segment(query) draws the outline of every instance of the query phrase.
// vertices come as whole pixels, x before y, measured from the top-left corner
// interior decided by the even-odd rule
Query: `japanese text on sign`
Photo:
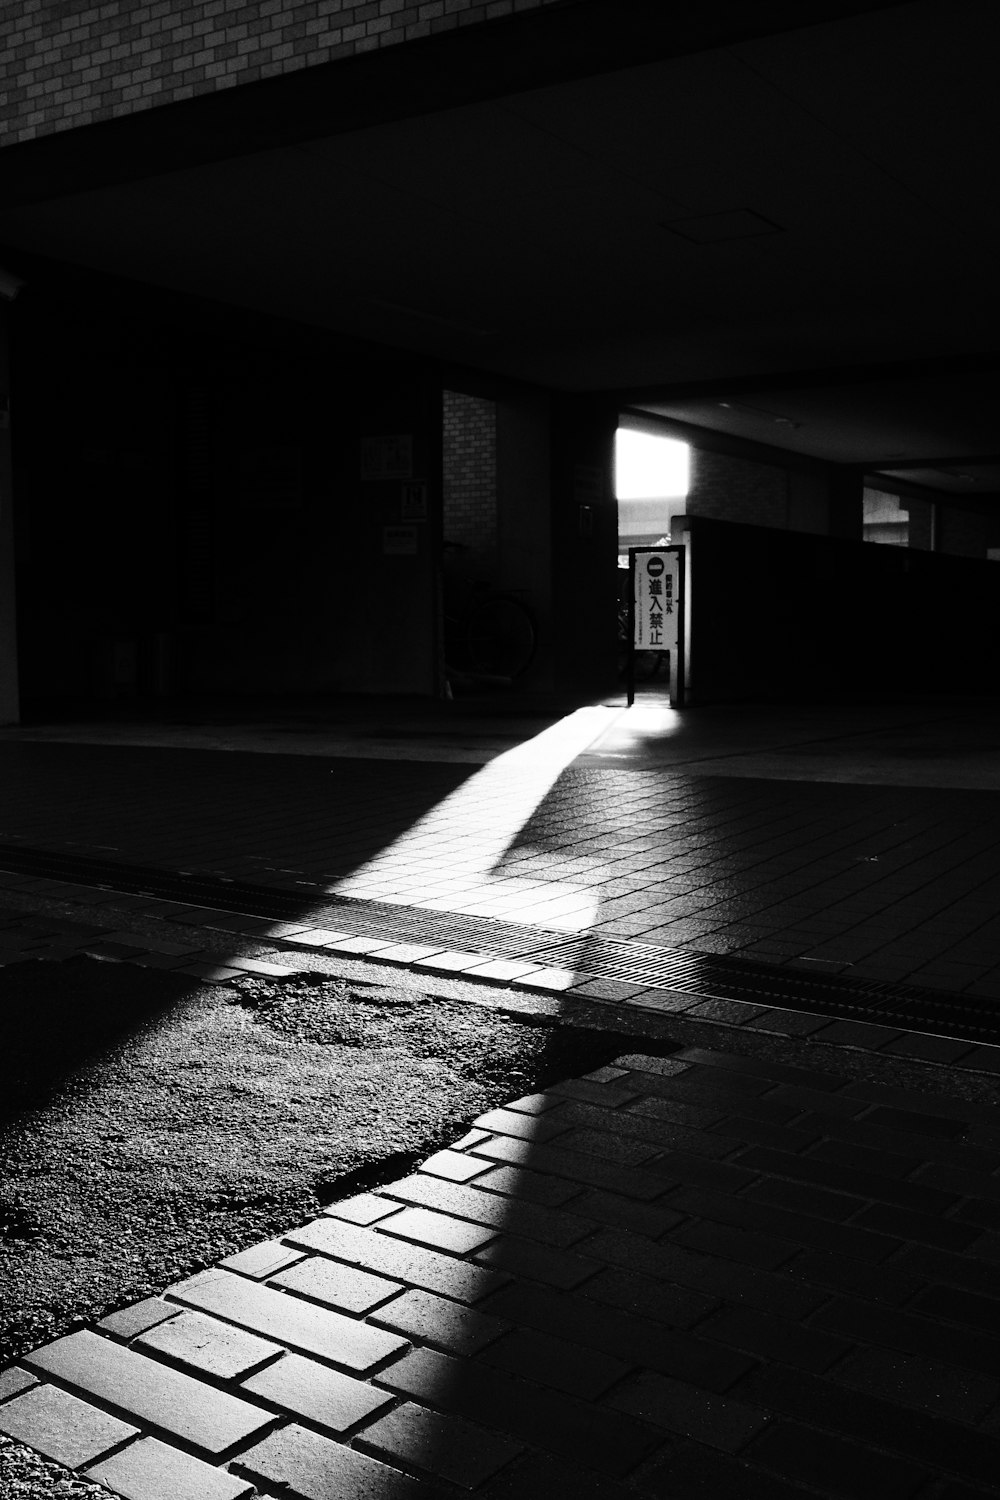
[[[679,559],[676,553],[664,551],[642,551],[636,555],[634,577],[634,648],[645,651],[675,651],[678,646]]]

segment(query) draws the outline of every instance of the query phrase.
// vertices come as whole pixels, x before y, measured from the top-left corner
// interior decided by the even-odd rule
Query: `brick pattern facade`
[[[133,0],[22,0],[21,5],[4,6],[4,45],[0,61],[0,128],[6,145],[297,70],[566,0],[367,0],[263,0],[252,5],[243,0],[152,0],[136,5]]]
[[[758,526],[824,534],[829,530],[828,488],[823,478],[734,456],[692,448],[690,486],[685,509],[691,515]]]
[[[443,427],[444,489],[444,539],[469,550],[466,556],[469,563],[487,563],[495,557],[497,541],[496,406],[490,400],[445,390]]]

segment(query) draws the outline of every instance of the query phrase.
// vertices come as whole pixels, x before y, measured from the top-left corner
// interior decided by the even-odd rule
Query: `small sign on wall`
[[[376,481],[411,478],[413,466],[413,439],[411,433],[363,437],[361,441],[361,479],[367,481]]]
[[[428,491],[426,481],[413,481],[402,485],[400,516],[403,521],[418,522],[425,522],[428,518]]]
[[[410,525],[390,525],[382,527],[382,551],[384,555],[394,555],[398,556],[411,555],[416,555],[418,551],[418,531],[416,526]]]

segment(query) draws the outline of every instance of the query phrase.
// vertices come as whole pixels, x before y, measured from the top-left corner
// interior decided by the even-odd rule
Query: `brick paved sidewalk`
[[[54,849],[247,881],[301,896],[304,923],[310,903],[329,895],[394,904],[398,909],[474,915],[718,954],[873,980],[903,981],[971,996],[1000,997],[1000,797],[989,791],[700,777],[650,763],[639,769],[588,765],[546,760],[541,736],[487,766],[338,759],[89,745],[0,743],[0,847]],[[592,727],[586,717],[546,733],[578,735],[578,750]]]
[[[815,1068],[804,1043],[802,1066],[688,1046],[665,1057],[639,1054],[481,1116],[470,1133],[403,1180],[333,1205],[311,1222],[28,1355],[0,1376],[0,1429],[133,1500],[225,1500],[248,1495],[351,1500],[474,1494],[486,1500],[637,1500],[643,1496],[776,1500],[822,1496],[861,1500],[964,1500],[993,1494],[1000,1465],[1000,1301],[995,1293],[1000,1221],[1000,1132],[993,1104],[942,1094],[940,1080],[925,1092],[862,1079],[863,1068]]]

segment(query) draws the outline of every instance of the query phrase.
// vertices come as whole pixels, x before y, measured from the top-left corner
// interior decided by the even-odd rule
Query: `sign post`
[[[652,548],[629,548],[629,619],[628,706],[632,706],[635,696],[635,659],[638,652],[666,654],[669,660],[671,707],[683,706],[684,546],[664,546]]]

